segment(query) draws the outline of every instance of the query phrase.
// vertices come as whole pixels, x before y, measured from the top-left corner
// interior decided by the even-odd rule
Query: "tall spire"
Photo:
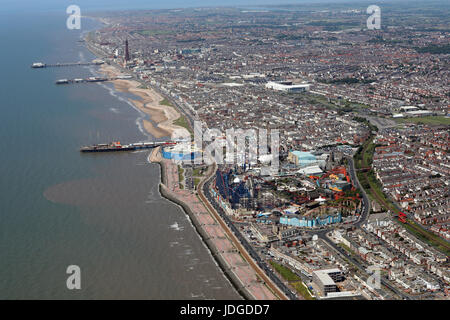
[[[128,43],[128,39],[126,39],[125,42],[125,62],[129,61],[130,59],[129,52]]]

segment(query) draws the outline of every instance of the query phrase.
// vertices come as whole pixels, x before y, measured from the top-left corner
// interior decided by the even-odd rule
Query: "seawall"
[[[212,256],[223,272],[239,294],[245,299],[249,300],[253,300],[255,299],[251,293],[247,290],[241,281],[230,268],[227,262],[223,258],[219,251],[202,227],[197,218],[188,205],[182,201],[173,196],[166,186],[167,182],[166,165],[159,160],[157,155],[160,151],[155,149],[150,156],[150,162],[158,164],[160,168],[161,182],[159,185],[159,191],[161,195],[168,200],[180,206],[189,217],[196,231],[205,245],[206,245]]]
[[[185,212],[190,218],[195,229],[201,238],[208,248],[211,254],[226,276],[233,285],[239,294],[244,298],[248,300],[254,300],[254,298],[247,290],[240,280],[232,271],[225,260],[224,260],[219,251],[203,229],[191,209],[183,202],[173,197],[164,185],[160,183],[159,188],[160,192],[163,197],[177,204],[182,207]],[[160,168],[164,166],[160,164]]]

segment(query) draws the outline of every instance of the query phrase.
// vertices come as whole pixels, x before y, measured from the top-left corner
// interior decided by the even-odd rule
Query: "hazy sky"
[[[187,7],[218,6],[224,6],[270,4],[292,4],[328,2],[338,3],[347,2],[365,2],[368,0],[0,0],[0,11],[6,12],[7,11],[50,11],[63,9],[72,4],[79,5],[82,10],[101,10],[140,9],[157,9]],[[376,3],[387,1],[373,0],[371,1]]]

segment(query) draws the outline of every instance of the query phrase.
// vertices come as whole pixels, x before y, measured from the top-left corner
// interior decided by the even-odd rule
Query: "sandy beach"
[[[174,107],[160,104],[165,98],[151,88],[146,89],[140,88],[142,84],[134,80],[124,80],[120,79],[112,81],[117,91],[130,93],[140,98],[141,99],[129,99],[130,102],[143,112],[150,116],[151,121],[143,120],[143,126],[146,131],[156,138],[169,137],[173,139],[185,137],[190,137],[189,131],[185,128],[175,125],[174,123],[180,116],[180,114]],[[120,70],[110,65],[102,65],[100,71],[109,77],[115,77],[121,74]]]

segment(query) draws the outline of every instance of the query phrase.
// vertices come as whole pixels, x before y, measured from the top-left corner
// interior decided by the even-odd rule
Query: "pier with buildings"
[[[60,79],[55,82],[55,83],[59,85],[62,84],[68,84],[83,83],[98,82],[102,82],[118,80],[122,79],[130,79],[133,77],[129,75],[123,75],[109,78],[105,77],[91,77],[85,78],[65,79]]]
[[[34,62],[31,66],[31,68],[38,69],[42,68],[55,67],[62,67],[81,66],[100,65],[104,64],[103,60],[96,59],[91,62],[78,62],[66,63],[62,63],[48,64],[40,62]]]
[[[172,146],[176,144],[175,142],[142,142],[127,144],[121,144],[121,142],[113,142],[108,144],[97,144],[80,148],[80,152],[86,153],[87,152],[108,152],[129,151],[133,151],[146,149],[150,149],[158,147]]]

